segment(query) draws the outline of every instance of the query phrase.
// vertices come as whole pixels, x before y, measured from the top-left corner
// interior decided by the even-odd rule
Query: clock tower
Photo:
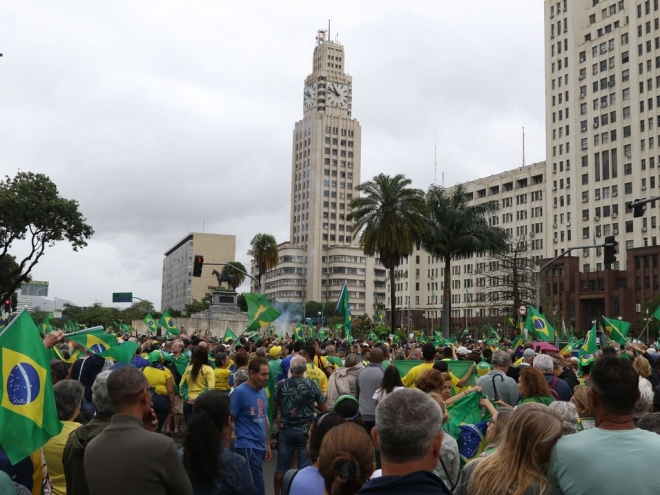
[[[357,194],[354,189],[360,182],[361,129],[359,124],[352,116],[352,77],[345,73],[345,55],[343,46],[327,39],[325,31],[318,31],[313,57],[312,73],[305,79],[302,98],[303,119],[296,123],[293,134],[292,159],[292,192],[290,238],[290,246],[305,252],[306,264],[305,300],[324,301],[330,298],[327,285],[331,282],[323,279],[329,269],[327,263],[337,248],[353,248],[356,255],[360,253],[358,240],[351,230],[352,224],[345,219],[349,212],[349,203]]]

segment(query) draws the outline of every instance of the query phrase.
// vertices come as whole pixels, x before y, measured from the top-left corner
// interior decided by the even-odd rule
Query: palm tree
[[[423,248],[432,255],[444,261],[443,313],[442,318],[443,334],[446,339],[450,336],[451,294],[451,273],[450,268],[452,258],[461,255],[467,256],[481,252],[502,253],[507,249],[507,235],[504,229],[490,226],[486,216],[499,210],[498,201],[492,201],[470,205],[467,191],[463,185],[457,185],[451,194],[440,186],[432,185],[426,196],[430,218],[422,242]]]
[[[384,267],[389,270],[390,286],[391,325],[393,332],[395,327],[395,268],[408,256],[412,253],[415,246],[419,246],[427,219],[427,209],[423,190],[410,188],[411,180],[400,174],[392,177],[381,174],[355,188],[363,195],[352,200],[349,206],[351,211],[347,217],[348,221],[354,221],[353,232],[361,231],[360,244],[366,256],[378,255]]]
[[[244,281],[246,277],[246,269],[244,265],[237,261],[233,261],[226,264],[223,268],[223,274],[231,278],[230,284],[233,290],[240,286]]]
[[[278,262],[278,252],[277,243],[275,237],[269,234],[258,234],[250,241],[251,249],[247,252],[254,260],[258,269],[257,279],[259,284],[259,289],[261,289],[261,284],[262,278],[266,271],[276,266]]]

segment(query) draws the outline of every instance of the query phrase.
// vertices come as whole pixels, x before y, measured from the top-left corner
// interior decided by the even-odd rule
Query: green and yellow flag
[[[499,333],[490,325],[488,325],[488,338],[492,339],[496,339],[499,342],[501,339],[501,337]]]
[[[656,319],[660,320],[660,305],[659,305],[654,312],[652,316]]]
[[[298,321],[295,328],[294,329],[294,340],[299,340],[304,341],[304,338],[302,329],[302,325],[300,321]]]
[[[278,318],[281,313],[273,308],[268,300],[264,295],[257,293],[246,293],[244,295],[248,308],[248,325],[245,331],[258,330],[267,326]]]
[[[579,350],[579,356],[581,357],[584,355],[592,355],[598,351],[597,339],[596,332],[596,326],[594,325],[591,330],[589,330],[586,336],[582,345]]]
[[[231,341],[235,342],[239,339],[229,327],[227,327],[223,338],[223,342],[228,343],[231,339]]]
[[[158,330],[158,325],[154,319],[151,314],[147,314],[143,320],[143,322],[147,327],[149,332],[154,333]]]
[[[159,321],[159,326],[165,329],[166,335],[169,334],[176,335],[176,336],[180,335],[180,331],[177,326],[174,320],[171,316],[168,310],[164,310]]]
[[[112,347],[100,355],[105,358],[109,358],[115,361],[129,364],[135,355],[139,345],[138,343],[128,341],[113,347]]]
[[[24,310],[0,334],[0,443],[5,451],[11,464],[16,464],[43,446],[51,438],[59,434],[62,429],[62,424],[58,418],[52,386],[52,380],[48,352],[42,342],[37,328],[28,312]]]
[[[336,308],[337,313],[344,316],[344,322],[343,326],[350,343],[352,344],[352,323],[350,307],[349,295],[346,282],[344,282]]]
[[[52,326],[51,326],[49,317],[47,315],[42,321],[40,325],[40,332],[42,335],[46,335],[52,332],[53,330]]]
[[[529,306],[525,325],[525,329],[536,334],[537,338],[542,341],[549,342],[554,342],[555,338],[555,330],[548,322],[545,317],[538,312],[532,305]]]
[[[604,317],[604,324],[605,331],[611,339],[622,345],[629,343],[626,337],[631,326],[631,323],[625,321],[619,320],[611,319]]]
[[[522,347],[524,344],[524,338],[522,334],[518,334],[514,339],[511,345],[511,348],[515,350],[519,347]]]
[[[75,350],[68,359],[63,356],[57,346],[55,346],[50,349],[50,355],[51,359],[57,359],[65,363],[70,365],[74,363],[77,359],[81,351]]]
[[[87,349],[96,354],[102,355],[112,347],[117,346],[117,342],[114,335],[105,333],[104,328],[99,326],[86,330],[79,331],[74,333],[67,334],[66,338],[80,344]]]

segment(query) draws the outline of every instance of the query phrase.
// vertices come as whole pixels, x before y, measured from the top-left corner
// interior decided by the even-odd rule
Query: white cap
[[[461,355],[468,354],[469,352],[467,348],[463,346],[461,346],[457,348],[456,353]]]

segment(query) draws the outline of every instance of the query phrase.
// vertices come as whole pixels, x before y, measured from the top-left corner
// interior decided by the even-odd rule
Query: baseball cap
[[[527,348],[529,349],[525,349],[523,353],[523,357],[532,357],[537,355],[537,354],[533,349]]]
[[[457,348],[456,353],[459,354],[463,355],[467,355],[469,352],[467,348],[463,346],[461,346]]]

